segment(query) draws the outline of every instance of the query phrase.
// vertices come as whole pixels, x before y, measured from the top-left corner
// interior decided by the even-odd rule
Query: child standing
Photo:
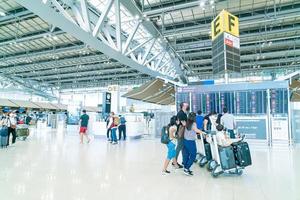
[[[177,163],[176,156],[176,141],[175,135],[177,131],[177,126],[179,125],[179,121],[177,117],[178,116],[173,116],[170,120],[170,122],[168,126],[167,126],[170,142],[167,144],[166,145],[168,149],[167,157],[165,160],[163,168],[163,175],[171,174],[169,173],[171,172],[167,170],[169,164],[172,159],[173,164],[176,169],[180,168]]]

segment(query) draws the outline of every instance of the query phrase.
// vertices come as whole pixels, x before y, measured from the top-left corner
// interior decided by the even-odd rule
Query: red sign
[[[233,47],[233,41],[226,38],[225,39],[225,44],[231,47]]]

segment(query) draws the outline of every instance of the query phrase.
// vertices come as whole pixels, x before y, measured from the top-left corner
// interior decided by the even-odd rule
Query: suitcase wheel
[[[211,173],[211,175],[215,178],[216,178],[223,173],[223,170],[220,170],[220,165],[218,164],[216,165],[215,165]]]
[[[207,160],[205,156],[201,158],[199,164],[199,165],[201,168],[204,167],[207,162]]]
[[[241,176],[243,174],[243,170],[239,169],[237,169],[237,175]]]
[[[207,170],[210,172],[214,169],[216,165],[218,165],[216,161],[214,160],[210,160],[212,161],[209,161],[207,166]]]

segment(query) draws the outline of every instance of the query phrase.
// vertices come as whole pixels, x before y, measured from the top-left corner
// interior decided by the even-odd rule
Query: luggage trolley
[[[214,149],[214,147],[212,135],[216,134],[216,132],[215,131],[211,131],[207,133],[206,139],[207,143],[209,146],[209,148],[207,147],[210,151],[211,158],[208,162],[207,165],[207,169],[210,173],[213,169],[213,168],[217,163],[216,164],[216,159],[215,159],[216,157]]]
[[[205,166],[212,158],[211,152],[210,149],[210,144],[206,143],[205,142],[205,136],[203,134],[199,134],[198,137],[197,144],[199,151],[197,154],[197,160],[199,160],[199,165],[201,168]]]
[[[20,140],[25,141],[29,135],[29,126],[25,124],[19,124],[18,126],[17,124],[16,132],[17,138]]]
[[[218,146],[216,138],[216,134],[217,133],[213,132],[211,134],[212,138],[211,145],[213,158],[211,162],[209,162],[209,166],[212,170],[211,173],[213,177],[217,177],[222,174],[233,174],[242,175],[244,167],[239,167],[236,163],[233,147],[231,146],[224,147]]]

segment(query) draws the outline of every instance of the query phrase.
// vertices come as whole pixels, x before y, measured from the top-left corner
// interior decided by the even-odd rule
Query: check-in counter
[[[138,139],[142,137],[142,135],[147,134],[147,132],[146,123],[144,118],[143,113],[126,113],[122,115],[125,116],[126,121],[126,132],[127,138],[132,139]],[[97,122],[93,122],[91,129],[90,127],[91,131],[88,133],[92,133],[96,138],[106,138],[106,133],[107,131],[106,126],[106,122],[104,121],[95,121]],[[118,133],[117,131],[117,135],[118,137]]]

